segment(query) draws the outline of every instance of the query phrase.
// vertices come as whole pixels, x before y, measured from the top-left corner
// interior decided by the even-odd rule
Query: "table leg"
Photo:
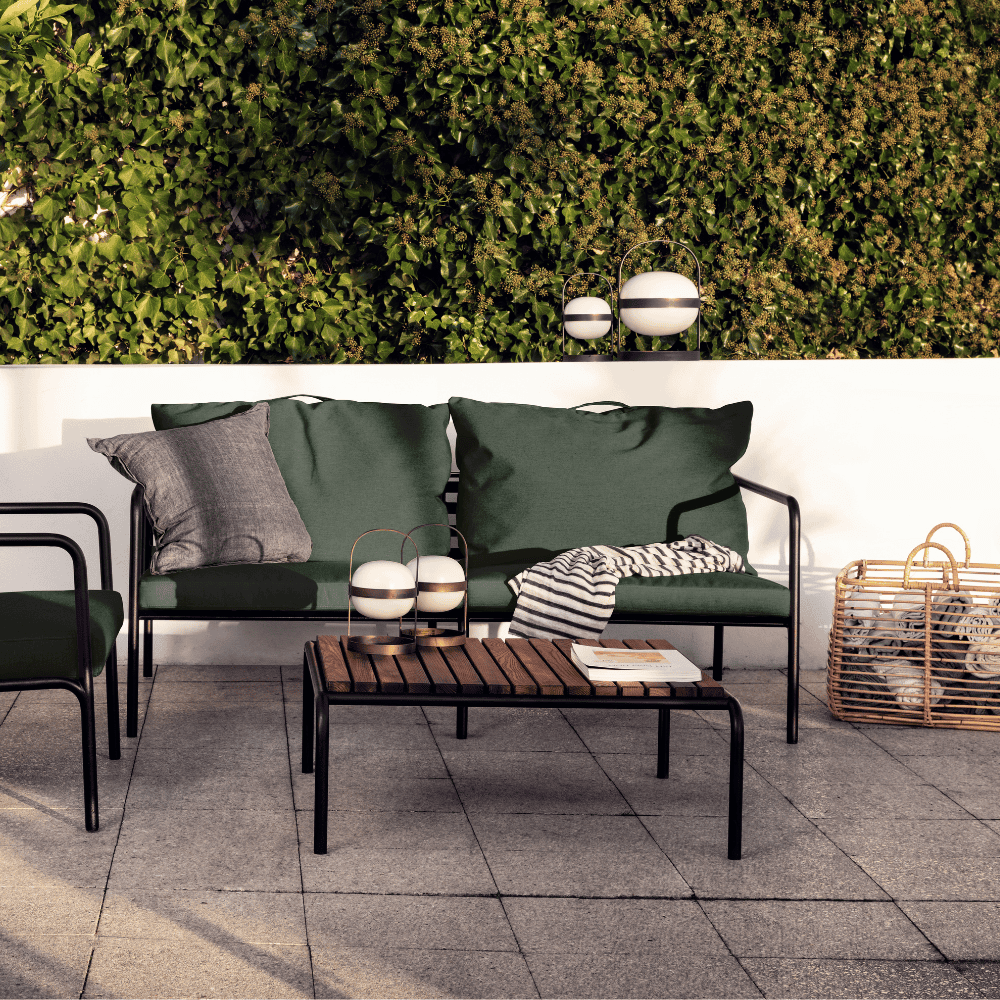
[[[729,696],[728,701],[731,729],[728,822],[728,856],[730,860],[740,860],[742,855],[743,772],[744,768],[744,727],[741,707],[736,698]]]
[[[314,731],[314,718],[315,712],[313,686],[313,681],[305,653],[303,659],[303,703],[302,726],[302,773],[312,773],[313,769]]]
[[[327,854],[328,794],[329,772],[329,703],[326,691],[315,693],[315,711],[316,733],[314,819],[314,854]]]
[[[468,735],[468,705],[460,705],[456,707],[456,739],[466,739]]]
[[[669,778],[669,751],[670,729],[670,709],[661,707],[658,711],[657,767],[657,777],[661,779]]]

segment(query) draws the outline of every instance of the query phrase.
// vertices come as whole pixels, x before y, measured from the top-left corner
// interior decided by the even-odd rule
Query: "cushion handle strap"
[[[571,409],[578,410],[586,407],[593,406],[606,405],[618,407],[626,410],[630,408],[628,405],[618,401],[613,401],[606,400],[600,401],[590,402],[571,407]]]
[[[319,395],[309,392],[299,392],[279,397],[273,397],[276,399],[294,399],[300,397],[309,397],[321,401],[335,401],[330,397]]]

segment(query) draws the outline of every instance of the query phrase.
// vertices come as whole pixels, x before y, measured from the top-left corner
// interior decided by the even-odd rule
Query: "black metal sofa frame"
[[[293,610],[161,609],[142,609],[138,603],[139,584],[150,563],[152,547],[152,527],[146,515],[142,487],[136,485],[131,501],[130,562],[128,606],[128,648],[126,718],[126,736],[135,738],[138,728],[139,641],[141,621],[143,676],[153,676],[153,621],[346,621],[346,609]],[[714,630],[713,678],[721,682],[724,656],[724,631],[726,626],[785,628],[787,632],[787,672],[786,737],[789,744],[798,743],[800,596],[800,548],[801,522],[799,506],[794,497],[735,475],[738,487],[786,506],[789,520],[788,550],[790,603],[788,615],[613,614],[611,621],[617,624],[672,624],[712,626]],[[443,496],[452,524],[457,505],[458,473],[453,473]],[[482,612],[469,608],[469,622],[485,623],[507,621],[510,614]]]

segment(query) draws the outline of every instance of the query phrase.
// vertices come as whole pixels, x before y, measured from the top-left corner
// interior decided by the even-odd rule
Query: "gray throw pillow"
[[[308,532],[286,488],[268,440],[269,404],[259,403],[246,412],[202,424],[174,429],[87,440],[92,449],[108,457],[116,471],[144,487],[146,508],[154,528],[154,547],[150,572],[161,574],[218,565],[299,562],[308,560],[313,546]]]

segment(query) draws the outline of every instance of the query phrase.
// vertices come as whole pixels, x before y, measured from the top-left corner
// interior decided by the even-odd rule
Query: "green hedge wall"
[[[704,264],[704,357],[983,357],[998,354],[1000,146],[997,0],[835,0],[650,0],[363,0],[262,0],[99,0],[69,8],[41,0],[0,0],[0,168],[8,212],[0,221],[0,361],[22,362],[275,361],[389,362],[551,360],[561,357],[559,297],[563,279],[579,269],[615,274],[621,253],[643,239],[668,238],[691,243]],[[684,258],[647,254],[636,266],[685,268]],[[661,347],[631,336],[629,346]]]

